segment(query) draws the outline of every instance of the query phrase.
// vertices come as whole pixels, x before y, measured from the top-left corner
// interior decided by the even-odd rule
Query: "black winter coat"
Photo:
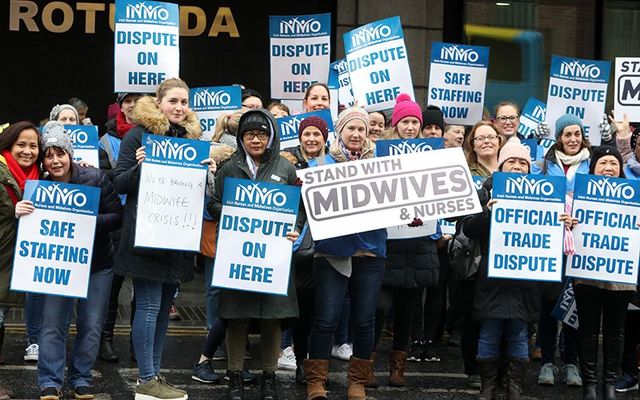
[[[436,242],[427,237],[422,238],[391,240],[387,240],[387,260],[383,286],[398,288],[412,288],[430,286],[436,285],[439,281],[440,265],[436,244]]]
[[[192,111],[188,113],[185,121],[179,125],[172,125],[157,106],[153,98],[146,96],[138,100],[134,109],[134,119],[139,125],[129,131],[122,142],[118,161],[114,173],[114,185],[119,194],[127,194],[127,199],[124,209],[124,219],[120,241],[116,254],[114,272],[119,275],[163,283],[174,284],[193,279],[193,252],[160,249],[134,248],[140,169],[135,157],[136,150],[142,146],[142,134],[147,132],[159,135],[178,137],[190,139],[197,139],[201,132],[198,119]]]
[[[478,320],[493,319],[520,319],[530,323],[537,322],[540,314],[540,296],[537,282],[522,280],[488,278],[488,261],[491,214],[486,205],[490,198],[490,192],[492,188],[492,178],[488,178],[477,193],[483,208],[483,212],[466,218],[462,222],[462,228],[465,235],[470,238],[480,240],[482,246],[481,251],[482,257],[478,272],[474,298],[474,318]]]

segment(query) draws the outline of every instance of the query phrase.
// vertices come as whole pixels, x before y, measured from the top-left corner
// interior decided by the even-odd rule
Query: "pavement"
[[[204,385],[191,379],[193,365],[199,357],[206,335],[204,308],[202,304],[204,283],[200,274],[196,280],[182,287],[177,303],[183,317],[182,321],[172,321],[169,330],[161,372],[173,384],[187,391],[190,399],[222,399],[226,395],[227,385]],[[460,348],[439,344],[440,362],[407,363],[406,374],[408,386],[404,388],[392,388],[386,385],[388,379],[387,360],[391,345],[390,337],[383,337],[378,352],[378,360],[375,369],[382,387],[368,390],[368,394],[378,400],[459,399],[477,399],[478,391],[467,386],[467,378],[462,372]],[[114,343],[121,357],[118,363],[96,362],[93,370],[94,382],[98,400],[133,399],[137,374],[136,365],[129,359],[129,338],[127,296],[124,289]],[[39,399],[36,364],[23,361],[25,338],[20,309],[16,309],[9,316],[7,335],[2,353],[6,364],[0,366],[0,384],[13,390],[15,399]],[[581,388],[568,388],[557,376],[556,385],[552,387],[536,385],[536,378],[541,363],[534,361],[528,366],[523,395],[525,399],[581,399]],[[328,388],[330,392],[329,399],[346,399],[347,375],[347,362],[333,359],[331,364]],[[293,371],[278,371],[278,393],[280,400],[307,399],[304,386],[296,385]],[[251,372],[260,373],[259,336],[250,336],[250,353],[253,359],[246,361]],[[260,399],[259,385],[246,386],[245,398],[249,400]],[[218,373],[223,374],[226,367],[226,361],[215,361],[214,367]],[[640,399],[638,391],[619,395],[618,399]],[[65,387],[65,398],[73,398],[68,395],[70,389]]]

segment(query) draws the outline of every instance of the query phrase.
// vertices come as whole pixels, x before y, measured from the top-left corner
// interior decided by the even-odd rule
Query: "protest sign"
[[[492,198],[496,200],[491,213],[490,244],[488,264],[488,277],[545,281],[561,281],[562,275],[563,239],[564,225],[560,220],[560,214],[564,212],[564,204],[566,181],[564,177],[537,175],[529,175],[495,172],[493,176]]]
[[[191,110],[197,113],[202,131],[201,139],[210,141],[213,136],[216,122],[218,117],[226,113],[231,113],[242,108],[242,90],[240,86],[221,86],[217,87],[203,87],[190,89],[189,96],[189,102]]]
[[[339,86],[337,100],[338,98],[338,104],[347,107],[352,107],[354,104],[354,100],[353,91],[351,87],[351,83],[348,64],[346,59],[344,58],[331,63],[330,68],[332,71],[337,72],[338,84]]]
[[[114,92],[152,93],[166,79],[179,76],[179,8],[177,4],[153,1],[117,0],[115,16],[115,59]]]
[[[212,280],[212,286],[262,293],[286,295],[288,286],[293,243],[286,239],[286,233],[294,230],[299,205],[300,187],[226,177],[222,202],[223,206],[219,223],[218,243]]]
[[[294,115],[286,117],[281,117],[276,120],[279,126],[281,147],[283,149],[298,146],[299,144],[298,128],[302,120],[311,116],[316,116],[322,118],[327,124],[329,132],[327,143],[332,142],[336,137],[330,111],[325,109],[325,110],[316,111],[307,113]]]
[[[306,89],[314,82],[327,82],[329,73],[330,51],[331,14],[316,14],[314,15],[290,16],[270,16],[271,80],[271,97],[282,100],[303,100]]]
[[[522,110],[520,117],[520,122],[518,127],[518,131],[524,138],[536,138],[536,130],[539,124],[545,120],[546,110],[546,104],[543,102],[533,97],[530,97]]]
[[[576,303],[573,285],[569,279],[564,286],[562,293],[551,313],[552,316],[558,320],[576,329],[579,329],[579,323]]]
[[[442,111],[446,124],[473,125],[482,118],[484,103],[486,78],[489,59],[489,48],[481,46],[471,46],[438,42],[432,42],[431,52],[428,99],[428,104],[438,106]]]
[[[640,58],[635,58],[625,57],[625,58],[615,58],[614,104],[615,119],[621,121],[626,112],[630,121],[635,122],[640,122]]]
[[[640,253],[640,229],[638,225],[638,216],[640,212],[640,181],[628,179],[576,174],[573,208],[573,216],[579,220],[573,231],[576,254],[568,256],[565,275],[578,278],[633,284],[637,284],[638,270],[638,261]]]
[[[550,129],[550,138],[554,138],[556,128],[555,124],[558,118],[567,113],[575,115],[581,119],[584,127],[585,133],[592,145],[599,145],[601,140],[598,126],[603,118],[605,106],[607,87],[610,71],[610,62],[578,59],[556,56],[552,56],[547,103],[546,122]]]
[[[424,152],[433,150],[442,149],[444,142],[442,138],[425,138],[423,139],[408,139],[386,140],[380,140],[376,142],[376,157]],[[387,228],[388,239],[405,239],[422,237],[435,234],[437,229],[437,220],[424,220],[422,226],[416,227],[410,227],[406,224],[396,226]]]
[[[522,141],[522,145],[529,149],[531,160],[534,161],[538,158],[538,143],[537,139],[527,139]]]
[[[19,219],[11,284],[11,290],[57,295],[69,297],[87,298],[96,225],[100,199],[100,188],[47,181],[35,181],[27,180],[23,199],[32,201],[35,207],[34,212]]]
[[[97,126],[91,125],[65,125],[65,127],[73,145],[74,154],[73,161],[83,161],[97,169],[99,166],[99,139]]]
[[[413,99],[415,99],[408,60],[400,18],[396,16],[364,25],[349,32],[343,36],[346,59],[348,64],[350,80],[354,98],[358,105],[370,112],[393,108],[397,96],[401,93],[406,93]]]
[[[330,108],[332,120],[337,120],[338,112],[338,103],[340,87],[339,76],[338,71],[334,67],[334,63],[330,64],[328,81],[327,82],[327,86],[329,89],[330,99],[334,99],[330,104]]]
[[[209,157],[209,142],[153,135],[144,133],[142,139],[146,156],[141,166],[134,246],[191,251],[199,251],[202,227],[207,166],[199,163]]]
[[[303,181],[302,196],[314,241],[409,223],[416,217],[424,221],[476,213],[481,210],[469,170],[461,148],[450,148],[430,152],[428,157],[420,153],[406,154],[324,165],[297,171],[297,175]]]

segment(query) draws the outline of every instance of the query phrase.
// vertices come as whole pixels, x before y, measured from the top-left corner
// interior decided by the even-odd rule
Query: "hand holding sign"
[[[572,216],[566,213],[561,213],[559,217],[560,222],[564,222],[565,228],[571,230],[579,222],[577,218],[572,218]]]
[[[630,137],[631,133],[628,114],[623,112],[623,121],[615,120],[614,115],[614,111],[613,109],[608,117],[610,123],[614,126],[617,133],[617,139],[626,139]]]
[[[15,207],[15,218],[19,218],[23,216],[28,215],[34,212],[35,208],[33,204],[30,200],[22,200],[17,203]]]
[[[145,155],[146,155],[144,146],[141,147],[137,149],[135,154],[136,160],[138,164],[142,163],[145,159]]]

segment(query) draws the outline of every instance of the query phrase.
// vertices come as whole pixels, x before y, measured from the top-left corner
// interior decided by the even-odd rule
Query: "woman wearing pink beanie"
[[[422,112],[420,107],[416,102],[412,101],[408,94],[402,93],[397,97],[392,116],[392,129],[386,132],[383,139],[413,139],[418,137],[421,131],[422,119]]]

